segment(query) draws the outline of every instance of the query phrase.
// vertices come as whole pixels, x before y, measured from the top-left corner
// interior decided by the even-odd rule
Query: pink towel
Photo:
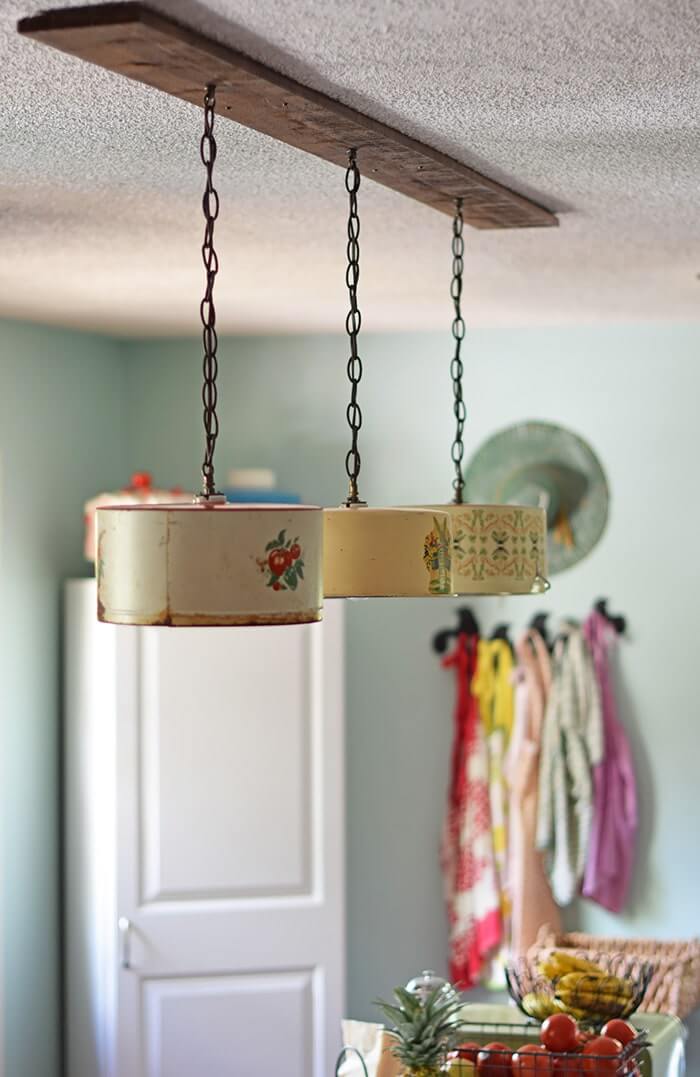
[[[625,905],[632,874],[638,818],[635,775],[630,747],[626,732],[618,717],[609,659],[617,638],[615,630],[601,614],[594,610],[584,623],[583,631],[592,655],[601,695],[604,731],[604,759],[594,770],[594,811],[587,863],[582,889],[584,895],[614,913],[619,913]]]
[[[560,930],[560,913],[552,895],[542,853],[536,849],[537,807],[540,745],[546,705],[551,683],[551,666],[546,648],[538,633],[530,629],[518,643],[517,652],[519,662],[516,692],[516,728],[506,762],[506,776],[511,792],[510,810],[511,830],[509,877],[512,907],[511,952],[515,955],[524,954],[535,942],[542,924],[549,923],[555,931]]]

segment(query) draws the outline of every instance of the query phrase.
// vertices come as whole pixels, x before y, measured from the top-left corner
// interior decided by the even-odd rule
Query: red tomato
[[[460,1044],[454,1054],[463,1059],[476,1063],[478,1054],[482,1049],[482,1045],[472,1041]]]
[[[540,1033],[540,1040],[547,1049],[553,1052],[571,1052],[576,1050],[579,1045],[577,1039],[578,1027],[576,1021],[570,1016],[564,1013],[552,1015],[547,1018],[542,1025]]]
[[[577,1040],[580,1048],[584,1047],[586,1043],[595,1038],[597,1034],[587,1029],[579,1029],[577,1033]]]
[[[628,1043],[635,1039],[638,1033],[634,1027],[624,1020],[618,1018],[608,1021],[601,1031],[601,1036],[616,1039],[624,1046]]]
[[[583,1067],[584,1063],[581,1054],[571,1054],[567,1055],[555,1057],[553,1061],[553,1074],[557,1075],[561,1074],[570,1077],[583,1077],[584,1071]]]
[[[511,1066],[512,1074],[516,1077],[523,1075],[540,1075],[553,1073],[553,1060],[545,1047],[535,1044],[528,1044],[519,1048],[517,1052],[512,1056]]]
[[[295,542],[291,547],[289,552],[292,561],[296,561],[301,555],[301,550],[300,546]]]
[[[609,1037],[600,1036],[589,1041],[584,1047],[583,1052],[584,1060],[583,1073],[595,1077],[606,1077],[618,1074],[620,1058],[623,1048],[619,1041]]]
[[[483,1046],[477,1056],[477,1074],[481,1077],[511,1077],[512,1072],[511,1067],[512,1050],[502,1043],[494,1041]]]

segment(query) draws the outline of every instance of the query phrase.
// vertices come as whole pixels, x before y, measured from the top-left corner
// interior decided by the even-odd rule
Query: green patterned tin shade
[[[485,502],[513,506],[544,506],[547,515],[548,559],[548,574],[556,574],[576,564],[592,550],[604,532],[609,512],[609,488],[603,468],[592,448],[578,435],[555,424],[531,421],[515,425],[494,434],[475,453],[466,470],[466,497],[472,509]]]
[[[547,576],[547,532],[546,515],[543,509],[535,507],[488,504],[450,504],[431,507],[449,515],[452,535],[451,560],[453,593],[460,596],[541,594],[549,588]]]

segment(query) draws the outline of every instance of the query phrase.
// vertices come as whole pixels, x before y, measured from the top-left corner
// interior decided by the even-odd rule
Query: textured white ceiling
[[[153,6],[470,164],[561,211],[559,229],[488,232],[467,231],[465,309],[471,325],[583,323],[602,320],[697,319],[700,312],[700,8],[697,0],[248,0],[154,0]],[[201,113],[195,108],[16,36],[16,19],[59,4],[36,0],[0,0],[0,314],[134,334],[195,332],[202,281],[199,140]],[[226,331],[339,330],[346,310],[343,270],[346,201],[341,170],[223,120],[218,125],[217,183],[223,196],[217,235],[222,265],[217,294],[218,323]],[[366,180],[361,189],[362,263],[360,298],[365,329],[436,328],[449,325],[450,220]]]

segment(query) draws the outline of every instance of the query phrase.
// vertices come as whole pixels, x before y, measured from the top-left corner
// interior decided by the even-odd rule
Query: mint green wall
[[[60,846],[58,809],[60,670],[59,628],[61,582],[66,577],[87,572],[81,549],[83,501],[97,490],[119,481],[123,475],[121,419],[123,367],[115,344],[99,337],[0,321],[0,663],[2,671],[0,746],[2,761],[2,931],[0,939],[6,1077],[56,1077],[60,1071],[58,851]]]
[[[692,657],[700,589],[693,546],[700,527],[695,466],[698,457],[697,402],[700,391],[700,327],[648,326],[469,332],[466,345],[467,453],[497,428],[528,417],[558,421],[588,437],[604,460],[613,493],[609,529],[595,552],[579,566],[558,577],[548,599],[485,600],[479,610],[484,625],[504,618],[519,626],[539,608],[581,617],[596,597],[606,595],[628,614],[632,633],[622,649],[623,709],[633,740],[641,788],[641,854],[630,912],[620,921],[589,906],[574,914],[581,925],[603,933],[688,936],[699,933],[692,822],[700,810],[697,758],[700,753],[698,690]],[[348,603],[348,869],[349,1009],[354,1016],[370,1016],[370,1000],[424,966],[445,966],[445,930],[437,853],[451,733],[452,685],[428,647],[433,631],[453,619],[451,600]],[[340,336],[224,340],[221,349],[221,433],[218,462],[220,476],[231,466],[273,466],[283,486],[299,487],[308,498],[332,505],[344,496],[343,459],[347,441],[344,421],[346,341]],[[366,335],[363,341],[362,494],[375,504],[431,501],[449,495],[450,389],[446,373],[450,343],[448,334]],[[129,466],[152,468],[160,481],[196,484],[201,447],[199,411],[199,344],[194,341],[141,343],[128,348]]]
[[[196,485],[201,448],[198,341],[117,344],[103,338],[0,322],[0,585],[3,610],[0,658],[2,664],[3,962],[7,1077],[58,1077],[58,840],[59,600],[61,579],[87,571],[81,555],[81,503],[96,490],[117,486],[132,469],[150,467],[158,481]],[[479,606],[483,625],[505,618],[520,626],[536,607],[579,616],[602,593],[629,615],[632,631],[622,653],[623,708],[633,738],[642,792],[641,860],[630,910],[622,921],[585,907],[578,922],[597,931],[674,936],[700,933],[694,898],[692,822],[700,807],[695,758],[700,752],[700,729],[692,654],[699,586],[693,553],[700,517],[696,477],[700,326],[470,332],[467,344],[468,453],[496,428],[527,417],[562,421],[590,439],[606,464],[613,494],[610,528],[591,558],[557,579],[547,600],[486,600]],[[441,967],[445,960],[445,928],[437,856],[451,728],[452,685],[428,647],[432,632],[452,620],[454,601],[348,602],[348,904],[349,1012],[371,1016],[370,999],[429,963]],[[273,466],[281,482],[324,504],[339,503],[344,493],[344,337],[235,338],[222,341],[220,474],[231,466]],[[431,501],[449,494],[450,392],[446,371],[450,343],[448,334],[366,335],[363,344],[363,494],[376,504]]]

